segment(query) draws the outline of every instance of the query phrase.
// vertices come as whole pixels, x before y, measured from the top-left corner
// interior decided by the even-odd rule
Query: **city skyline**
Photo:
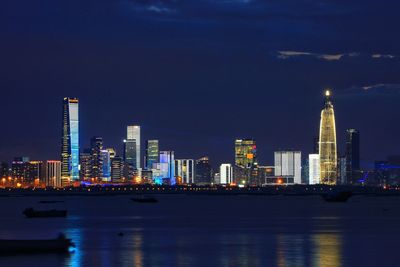
[[[138,163],[140,167],[145,167],[145,158],[146,150],[145,146],[141,146],[141,142],[145,143],[152,140],[147,138],[141,138],[141,126],[137,125],[129,125],[125,126],[127,130],[126,135],[122,142],[118,144],[112,148],[116,148],[118,155],[124,158],[125,157],[127,140],[132,140],[132,153],[135,154],[137,150],[139,151],[138,155],[131,159],[136,162],[134,168]],[[215,168],[221,164],[225,162],[235,163],[237,160],[237,155],[233,158],[231,154],[230,157],[226,159],[222,159],[221,161],[212,161]],[[332,91],[324,90],[323,94],[325,98],[323,106],[331,105],[331,97]],[[343,143],[346,145],[341,149],[336,149],[338,154],[339,153],[343,154],[347,153],[348,147],[348,140],[341,140],[340,144]],[[65,109],[66,108],[65,103],[73,101],[77,106],[80,101],[79,98],[74,98],[64,97],[64,113],[66,112]],[[81,144],[78,148],[79,150],[84,151],[86,147],[91,147],[90,142],[83,147],[87,140],[79,140],[80,144]],[[279,147],[279,149],[272,151],[272,155],[276,151],[282,148],[288,149],[292,151],[297,147],[302,146],[302,144],[297,144],[299,145],[293,147],[289,147],[284,145]],[[252,143],[255,138],[243,138],[243,143],[248,142]],[[257,150],[254,145],[254,155],[257,165]],[[273,161],[273,157],[271,162],[263,162],[259,165],[271,165]],[[312,149],[311,147],[306,150],[310,151],[310,153],[302,153],[305,155],[312,154],[313,147]],[[242,140],[235,138],[236,148],[238,143],[238,142],[242,142]],[[198,154],[200,155],[209,157],[210,153]],[[194,158],[199,158],[200,156],[189,155],[189,157]],[[351,128],[345,131],[347,135],[349,130],[359,131]],[[116,143],[109,139],[107,142],[109,144]],[[139,138],[139,144],[136,143],[135,138]],[[185,152],[179,151],[178,154],[185,154]],[[39,156],[38,160],[47,160],[44,158],[40,158]],[[22,154],[19,154],[15,156],[26,156]],[[81,134],[78,129],[78,136],[82,135]],[[79,125],[79,122],[75,122],[76,125]],[[76,120],[78,115],[74,115]],[[266,158],[265,155],[261,158]],[[78,111],[76,107],[76,114]],[[360,142],[358,136],[358,143]],[[307,155],[303,158],[306,159]],[[58,157],[54,157],[55,160]],[[176,152],[173,147],[172,149]],[[186,158],[184,157],[178,157],[181,158]],[[91,138],[96,138],[94,137],[92,136]],[[345,136],[344,138],[349,138]],[[243,156],[246,157],[246,154]],[[339,158],[339,155],[336,157]],[[322,123],[322,119],[320,123]],[[358,158],[360,157],[358,154]],[[364,167],[368,165],[364,165]]]
[[[208,156],[215,162],[223,162],[231,156],[229,146],[232,139],[250,136],[259,142],[259,162],[273,162],[273,151],[291,148],[309,153],[312,142],[310,135],[318,135],[318,119],[315,115],[321,106],[320,92],[325,88],[333,88],[336,111],[339,153],[345,149],[345,129],[354,128],[361,132],[362,165],[372,168],[374,160],[385,159],[387,155],[397,155],[400,148],[397,138],[400,134],[400,126],[394,123],[400,119],[396,106],[400,98],[400,82],[397,72],[400,66],[400,39],[397,35],[398,16],[394,11],[398,9],[400,3],[378,4],[371,1],[345,3],[334,0],[324,4],[302,0],[274,4],[261,1],[183,1],[103,1],[100,10],[98,4],[89,5],[84,9],[79,1],[71,1],[67,7],[62,3],[52,3],[48,9],[38,6],[32,7],[31,2],[22,0],[21,4],[6,0],[1,12],[4,21],[0,28],[4,40],[0,45],[3,55],[0,64],[0,87],[4,101],[1,108],[4,115],[2,123],[7,129],[0,132],[0,161],[8,160],[10,155],[27,154],[34,158],[58,158],[53,148],[59,145],[59,99],[68,96],[77,96],[81,102],[81,135],[83,146],[94,135],[102,136],[112,147],[117,147],[124,136],[124,126],[138,123],[150,138],[162,139],[165,149],[175,148],[182,158]]]

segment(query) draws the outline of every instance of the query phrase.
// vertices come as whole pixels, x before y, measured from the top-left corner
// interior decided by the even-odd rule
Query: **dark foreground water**
[[[0,266],[136,266],[381,266],[400,266],[400,197],[375,197],[357,196],[350,199],[348,203],[325,203],[317,196],[294,197],[288,196],[205,196],[164,195],[156,197],[161,201],[156,204],[140,204],[131,202],[128,196],[94,197],[8,197],[0,198],[0,238],[8,239],[55,238],[60,231],[68,235],[78,247],[71,254],[0,256]],[[40,209],[67,208],[69,213],[68,218],[38,219],[25,219],[21,213],[23,209],[30,206]],[[38,204],[38,200],[51,200],[64,200],[64,203],[50,204]],[[119,236],[118,232],[123,232],[124,236]]]

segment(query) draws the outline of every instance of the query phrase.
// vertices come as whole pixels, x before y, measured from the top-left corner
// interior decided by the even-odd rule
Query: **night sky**
[[[345,128],[360,129],[362,165],[368,167],[376,159],[384,159],[387,155],[400,154],[400,114],[399,110],[400,90],[400,66],[399,1],[346,0],[274,0],[268,1],[246,0],[161,0],[155,1],[133,0],[60,1],[2,0],[0,6],[0,81],[1,103],[0,160],[11,161],[14,156],[26,155],[33,159],[60,159],[62,97],[80,97],[81,148],[87,147],[91,136],[102,136],[107,147],[114,147],[121,153],[121,142],[126,133],[126,124],[138,124],[142,126],[142,140],[158,138],[162,150],[174,150],[176,158],[197,158],[203,155],[209,155],[214,166],[222,162],[233,162],[234,138],[253,137],[258,141],[259,164],[273,165],[273,151],[279,149],[299,149],[306,155],[313,150],[313,137],[317,135],[324,88],[332,87],[336,117],[339,153],[344,154]]]

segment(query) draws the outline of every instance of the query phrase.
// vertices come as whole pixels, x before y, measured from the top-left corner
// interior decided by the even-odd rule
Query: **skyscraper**
[[[66,97],[63,101],[63,112],[62,135],[61,162],[61,179],[63,185],[67,185],[70,181],[75,181],[79,180],[79,102],[77,98],[70,98]]]
[[[195,174],[195,183],[198,185],[202,185],[209,184],[212,182],[213,178],[212,173],[212,169],[208,157],[203,157],[197,160],[196,159]]]
[[[320,184],[320,161],[319,154],[309,154],[309,184]]]
[[[275,176],[282,176],[286,177],[288,176],[293,177],[293,183],[297,184],[301,184],[301,152],[299,151],[276,151],[274,156],[275,160]]]
[[[354,184],[358,182],[356,181],[360,178],[358,176],[360,168],[360,138],[359,131],[355,129],[347,129],[346,132],[347,137],[346,142],[346,156],[345,154],[346,162],[346,173],[347,183]]]
[[[240,167],[249,168],[253,167],[257,162],[257,154],[256,141],[253,139],[236,139],[235,142],[235,165]]]
[[[103,177],[103,159],[101,153],[103,149],[103,139],[100,137],[92,137],[91,140],[91,178],[100,179]]]
[[[92,169],[91,166],[92,157],[91,156],[91,150],[89,149],[84,149],[84,151],[80,153],[80,176],[81,180],[90,180],[91,176]]]
[[[182,179],[182,183],[190,184],[195,183],[195,176],[194,169],[195,171],[194,165],[195,165],[193,159],[176,159],[175,162],[175,175],[176,177],[180,177]]]
[[[175,169],[174,164],[175,164],[174,157],[174,151],[160,151],[160,169],[163,177],[161,178],[168,178],[171,180],[171,184],[174,184],[175,173]]]
[[[127,126],[127,137],[125,141],[125,162],[133,167],[133,169],[138,169],[141,167],[140,152],[141,147],[140,138],[140,126],[134,125],[130,126]]]
[[[153,164],[159,162],[159,141],[157,140],[147,140],[146,145],[145,168],[147,169],[151,169],[153,168]]]
[[[111,181],[115,183],[115,182],[120,183],[118,182],[123,182],[123,175],[124,165],[122,157],[116,156],[111,160]]]
[[[110,151],[107,149],[103,149],[100,151],[101,163],[101,169],[102,167],[101,175],[102,173],[101,179],[102,181],[107,182],[111,181],[111,164]]]
[[[324,184],[335,185],[337,182],[337,155],[336,132],[335,119],[333,106],[331,100],[331,93],[328,89],[325,92],[325,99],[324,106],[321,112],[320,128],[319,143],[320,165],[320,175],[321,183]]]

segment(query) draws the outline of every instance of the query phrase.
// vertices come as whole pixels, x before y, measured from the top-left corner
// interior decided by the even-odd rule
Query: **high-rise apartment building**
[[[91,149],[85,149],[84,151],[80,153],[80,176],[81,180],[87,180],[87,181],[91,179],[92,167],[91,167],[92,162]]]
[[[123,182],[123,181],[124,174],[123,176],[124,169],[124,162],[122,158],[118,156],[115,156],[111,161],[111,181],[114,183],[118,183]]]
[[[66,97],[63,101],[62,135],[61,160],[61,176],[62,184],[65,185],[69,184],[71,181],[75,181],[79,180],[79,102],[77,98],[70,98]]]
[[[335,185],[337,182],[337,153],[336,134],[336,130],[334,110],[333,105],[331,99],[331,93],[328,89],[325,93],[325,99],[324,106],[321,112],[320,129],[319,144],[320,166],[320,178],[322,184]]]

